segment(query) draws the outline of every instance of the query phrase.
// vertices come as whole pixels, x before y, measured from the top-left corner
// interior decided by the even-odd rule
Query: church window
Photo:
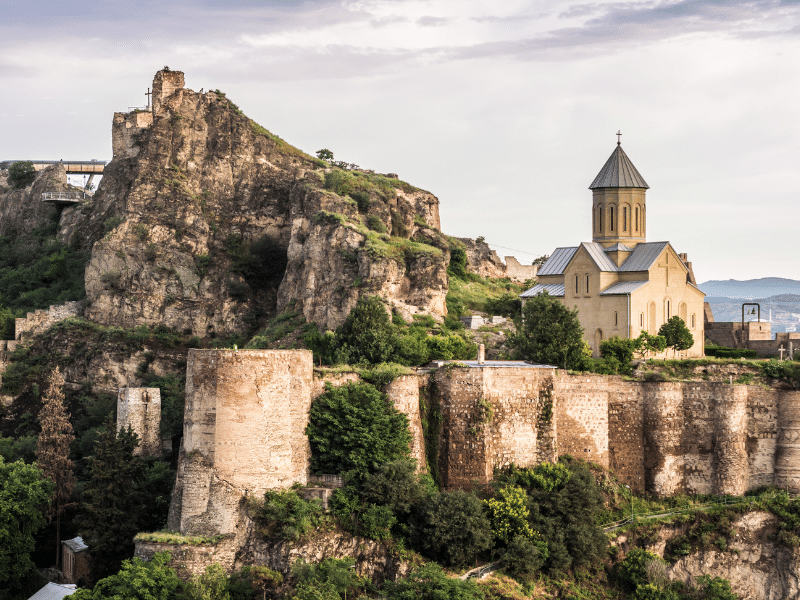
[[[679,308],[679,315],[682,320],[683,320],[685,324],[687,321],[687,311],[688,313],[687,305],[685,302],[681,302]]]
[[[634,226],[636,231],[640,230],[639,229],[639,209],[638,205],[635,209],[635,215]]]
[[[603,231],[603,217],[604,211],[602,203],[598,208],[598,231],[601,232]]]
[[[623,207],[623,231],[627,231],[628,227],[628,211],[627,207]]]
[[[656,306],[655,302],[651,301],[648,308],[648,332],[652,334],[656,332]]]
[[[614,311],[614,325],[615,327],[618,326],[618,312],[616,311]]]
[[[639,326],[642,330],[644,327],[644,312],[640,312],[639,319]]]
[[[693,312],[691,315],[691,328],[694,329],[696,328],[695,315]]]
[[[585,292],[588,296],[589,292],[589,274],[586,274],[585,277],[585,286],[586,284],[585,291]]]
[[[670,304],[670,300],[668,298],[665,302],[665,322],[669,320],[671,316]]]
[[[575,278],[574,294],[575,292],[576,296],[579,292],[579,277],[576,273]]]
[[[614,208],[612,205],[609,210],[609,229],[610,231],[614,231]]]

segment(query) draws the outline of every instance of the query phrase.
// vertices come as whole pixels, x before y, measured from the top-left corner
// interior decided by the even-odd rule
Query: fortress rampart
[[[117,408],[117,430],[123,429],[129,426],[136,432],[140,439],[140,443],[133,454],[145,456],[161,456],[162,450],[160,431],[161,413],[161,397],[159,388],[121,388],[118,393]]]
[[[490,483],[495,468],[513,463],[527,466],[568,454],[611,468],[623,484],[659,495],[688,494],[740,494],[755,487],[774,484],[800,492],[800,392],[712,382],[644,382],[591,374],[571,375],[551,367],[493,362],[449,364],[433,371],[399,377],[385,388],[390,401],[408,416],[413,439],[411,451],[421,468],[431,468],[445,488],[469,488]],[[311,352],[264,350],[191,350],[189,356],[183,445],[168,527],[186,534],[232,533],[236,530],[240,503],[246,495],[309,481],[309,447],[304,431],[311,402],[323,392],[325,383],[340,385],[359,378],[356,374],[313,372]],[[436,444],[435,451],[426,451],[426,443]],[[423,431],[423,419],[428,423],[427,441]]]

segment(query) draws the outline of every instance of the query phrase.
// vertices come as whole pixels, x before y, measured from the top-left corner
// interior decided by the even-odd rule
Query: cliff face
[[[405,312],[445,313],[447,245],[439,230],[438,199],[396,179],[367,172],[346,172],[307,156],[246,118],[221,92],[201,94],[176,86],[165,86],[151,125],[134,113],[114,116],[115,159],[108,165],[90,210],[72,210],[62,218],[61,240],[94,246],[86,271],[87,317],[100,323],[126,327],[158,323],[203,337],[242,331],[260,315],[282,310],[293,300],[300,301],[305,317],[329,329],[339,325],[362,293],[379,294]],[[284,274],[282,270],[284,251],[289,260]]]
[[[63,192],[74,191],[78,188],[67,185],[67,175],[64,166],[60,164],[50,166],[38,173],[34,182],[25,188],[16,190],[0,191],[0,235],[20,235],[29,233],[34,229],[48,223],[55,215],[58,209],[52,204],[42,202],[42,192]],[[5,176],[0,176],[0,190],[9,187]]]

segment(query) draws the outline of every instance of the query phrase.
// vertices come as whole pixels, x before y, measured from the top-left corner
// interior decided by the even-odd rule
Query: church
[[[678,254],[668,241],[646,242],[646,190],[650,188],[623,150],[618,140],[617,146],[590,186],[593,195],[592,210],[592,241],[573,246],[556,248],[538,272],[538,284],[520,295],[522,302],[544,292],[559,299],[570,308],[577,308],[584,335],[595,357],[599,356],[600,342],[611,337],[637,338],[642,330],[655,335],[663,323],[676,315],[682,318],[694,337],[694,345],[683,354],[689,357],[704,356],[704,293],[699,290],[687,254]]]

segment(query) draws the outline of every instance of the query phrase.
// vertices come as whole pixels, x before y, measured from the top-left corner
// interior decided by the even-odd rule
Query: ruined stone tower
[[[162,451],[160,431],[161,409],[161,403],[160,388],[121,388],[118,393],[117,410],[117,431],[129,427],[139,436],[140,444],[133,454],[145,456],[160,456]]]

